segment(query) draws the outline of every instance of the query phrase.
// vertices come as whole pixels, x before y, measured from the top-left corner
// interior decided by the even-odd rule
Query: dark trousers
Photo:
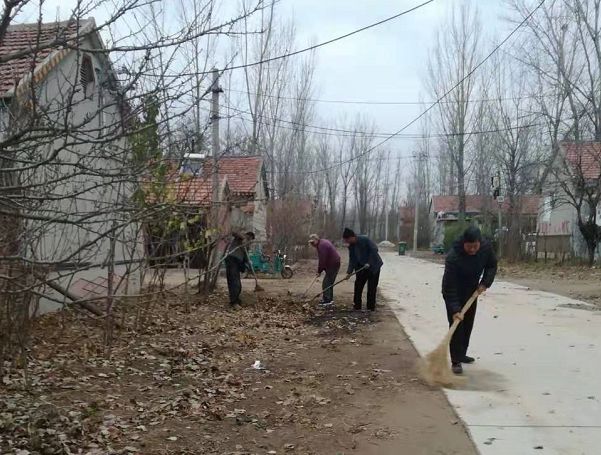
[[[462,362],[467,353],[476,313],[477,300],[466,313],[462,322],[458,326],[450,342],[450,355],[453,363],[458,363]],[[449,327],[453,324],[453,314],[447,307],[447,315],[449,323]]]
[[[329,303],[333,301],[334,291],[332,286],[335,282],[340,268],[340,264],[331,268],[326,269],[324,278],[322,282],[322,286],[323,294],[322,298],[324,303]]]
[[[354,309],[362,309],[362,294],[365,286],[367,283],[367,308],[370,310],[375,310],[376,306],[376,300],[377,288],[379,281],[380,271],[373,273],[369,270],[363,270],[357,273],[354,288]]]
[[[241,280],[241,276],[242,268],[239,260],[228,256],[225,260],[226,272],[226,276],[229,296],[229,300],[231,305],[238,304],[240,303],[240,296],[242,289]]]

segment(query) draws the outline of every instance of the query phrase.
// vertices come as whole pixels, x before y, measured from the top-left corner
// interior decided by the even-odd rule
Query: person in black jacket
[[[460,375],[463,371],[462,363],[473,363],[475,359],[466,355],[468,349],[477,306],[476,301],[462,318],[460,314],[463,306],[476,290],[482,295],[493,283],[497,270],[497,260],[491,244],[483,239],[480,231],[476,226],[471,226],[466,229],[461,237],[454,242],[453,247],[446,258],[444,275],[442,282],[442,292],[446,307],[449,326],[457,319],[461,321],[450,342],[450,352],[453,372]]]
[[[228,289],[230,305],[233,308],[237,308],[241,304],[240,295],[242,290],[241,279],[241,275],[250,265],[250,261],[247,252],[248,245],[255,239],[254,233],[248,231],[244,236],[233,231],[231,240],[227,248],[227,252],[224,260],[226,269],[226,277]]]
[[[366,236],[360,235],[356,235],[350,228],[345,228],[343,234],[343,239],[348,246],[349,250],[349,264],[346,279],[348,280],[353,272],[357,272],[354,288],[354,310],[361,310],[362,306],[362,292],[367,282],[367,309],[374,312],[376,308],[376,302],[377,288],[379,281],[380,272],[383,262],[378,252],[378,248],[374,242]]]

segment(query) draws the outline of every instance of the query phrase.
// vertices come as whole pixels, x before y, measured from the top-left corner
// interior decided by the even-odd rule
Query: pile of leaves
[[[283,411],[278,414],[250,415],[239,405],[251,396],[272,386],[256,387],[258,375],[266,380],[271,377],[270,366],[280,358],[293,358],[306,341],[317,335],[351,332],[369,321],[367,317],[330,312],[327,317],[287,297],[251,296],[249,304],[239,311],[229,311],[225,296],[218,294],[207,297],[171,296],[161,305],[133,302],[122,308],[118,318],[122,323],[110,352],[105,349],[102,322],[76,312],[66,311],[43,316],[37,321],[31,353],[27,365],[6,365],[0,388],[0,453],[45,454],[171,453],[169,448],[188,433],[190,438],[197,437],[191,425],[230,420],[238,425],[249,424],[264,428],[295,421],[310,425],[312,419],[290,409],[309,413],[311,408],[327,405],[328,399],[304,390],[280,398]],[[288,380],[304,385],[318,384],[315,374],[296,375],[292,371]],[[190,305],[183,305],[183,298],[193,299]],[[141,311],[146,322],[139,324]],[[184,310],[191,306],[190,314]]]

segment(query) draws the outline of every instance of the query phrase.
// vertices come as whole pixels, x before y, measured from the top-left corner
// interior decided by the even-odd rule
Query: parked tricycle
[[[293,270],[287,263],[287,255],[280,250],[275,251],[272,256],[265,254],[259,249],[258,249],[249,253],[249,258],[253,267],[255,272],[258,273],[273,274],[271,275],[280,274],[285,279],[290,279],[293,275]]]

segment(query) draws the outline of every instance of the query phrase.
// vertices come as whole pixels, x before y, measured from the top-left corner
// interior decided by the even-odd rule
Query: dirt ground
[[[304,263],[292,280],[260,280],[267,292],[254,294],[252,280],[245,280],[244,308],[234,313],[225,307],[225,295],[191,299],[191,313],[186,313],[182,295],[169,295],[155,303],[131,304],[118,315],[126,327],[117,333],[110,360],[103,351],[103,331],[99,322],[71,311],[45,315],[37,324],[27,369],[10,367],[0,383],[0,453],[29,454],[75,453],[90,454],[127,453],[152,454],[359,454],[364,455],[411,454],[476,454],[471,440],[441,391],[429,388],[417,378],[414,366],[418,356],[391,312],[381,305],[375,314],[351,312],[350,282],[337,293],[335,310],[314,310],[313,305],[302,305],[298,296],[311,282],[314,263]],[[258,359],[261,370],[251,367]]]
[[[503,279],[531,288],[562,295],[594,304],[601,308],[601,269],[581,266],[535,263],[527,263],[525,264],[502,264],[499,276]]]
[[[498,275],[500,279],[513,282],[534,289],[557,294],[594,304],[601,308],[601,268],[591,268],[579,265],[559,264],[552,261],[546,262],[542,261],[537,262],[521,263],[508,263],[504,261],[500,262]],[[419,251],[414,257],[444,264],[444,256],[434,254],[428,251]]]

